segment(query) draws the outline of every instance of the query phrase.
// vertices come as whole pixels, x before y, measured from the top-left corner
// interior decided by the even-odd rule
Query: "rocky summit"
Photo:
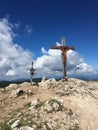
[[[57,81],[53,78],[46,80],[45,76],[41,82],[36,83],[34,82],[33,81],[32,86],[27,82],[21,83],[23,84],[9,84],[11,85],[4,87],[6,88],[0,88],[0,130],[98,130],[98,82],[96,81],[84,81],[79,79],[69,78],[65,83],[61,80]]]

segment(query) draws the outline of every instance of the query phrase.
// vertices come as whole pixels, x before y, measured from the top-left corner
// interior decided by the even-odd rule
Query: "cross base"
[[[62,80],[63,82],[68,81],[67,77],[63,77]]]

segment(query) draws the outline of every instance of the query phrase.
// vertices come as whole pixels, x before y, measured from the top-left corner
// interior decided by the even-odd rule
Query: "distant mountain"
[[[78,78],[79,79],[89,81],[98,81],[98,75],[97,74],[95,75],[69,75],[68,77]]]
[[[98,81],[98,75],[68,75],[68,78],[75,78],[87,81]],[[0,88],[3,88],[7,86],[12,83],[20,84],[24,82],[30,82],[30,79],[19,79],[10,81],[4,80],[0,81]],[[33,81],[34,82],[38,83],[39,82],[43,79],[41,78],[34,78]],[[59,80],[63,77],[61,77],[57,78],[57,77],[54,79]]]
[[[9,85],[10,84],[15,83],[16,84],[20,84],[24,82],[30,82],[30,80],[28,79],[19,79],[17,80],[8,81],[6,80],[0,81],[0,88],[3,88]],[[34,77],[33,82],[37,82],[36,83],[41,81],[43,79],[41,78],[35,78]]]

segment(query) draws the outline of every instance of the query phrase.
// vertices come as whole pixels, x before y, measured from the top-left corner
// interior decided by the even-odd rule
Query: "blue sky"
[[[31,59],[35,61],[35,65],[39,70],[36,75],[37,75],[41,72],[43,68],[49,73],[53,68],[53,66],[49,68],[48,69],[49,64],[46,64],[48,59],[50,64],[52,64],[54,60],[56,64],[61,59],[57,59],[58,55],[58,52],[54,52],[56,53],[54,58],[56,58],[56,62],[55,59],[49,60],[50,56],[54,56],[53,52],[49,49],[51,45],[56,45],[56,42],[60,43],[61,41],[61,37],[65,36],[66,38],[66,44],[70,46],[75,46],[76,50],[73,55],[73,52],[69,52],[68,55],[69,56],[68,61],[68,68],[69,68],[73,67],[73,66],[70,62],[69,59],[75,58],[80,61],[79,63],[75,64],[73,69],[72,70],[80,67],[81,71],[81,73],[79,69],[80,74],[85,71],[85,73],[89,73],[86,71],[89,68],[83,68],[84,64],[88,65],[90,68],[91,66],[89,74],[92,74],[91,69],[92,67],[93,72],[97,73],[98,67],[97,53],[98,47],[98,1],[96,0],[23,0],[1,0],[0,3],[0,20],[2,24],[1,24],[0,28],[2,31],[5,27],[10,29],[2,33],[5,34],[4,33],[8,34],[7,37],[10,35],[11,39],[7,42],[7,38],[5,39],[3,39],[3,43],[0,41],[2,44],[2,46],[8,46],[5,44],[10,42],[13,50],[13,46],[17,45],[18,46],[16,50],[20,53],[19,48],[20,46],[23,50],[23,52],[27,53],[28,57],[28,59],[26,63],[24,58],[23,62],[25,63],[23,66],[26,68],[30,66]],[[19,68],[22,72],[22,70],[14,61],[14,66],[10,58],[4,57],[6,51],[4,52],[1,50],[2,55],[1,60],[2,65],[1,68],[0,69],[3,69],[2,66],[6,65],[5,66],[5,70],[7,71],[1,71],[1,75],[7,74],[6,75],[13,71],[12,76],[17,72],[18,75]],[[60,64],[57,68],[57,70],[61,68]],[[9,61],[10,66],[5,64]],[[16,71],[15,67],[18,66],[17,70]],[[6,76],[1,77],[6,79]],[[3,35],[1,35],[1,41],[3,36]],[[21,77],[26,73],[24,72],[22,76],[19,77]],[[72,72],[76,73],[76,70]],[[76,54],[77,56],[79,58],[76,58]],[[22,66],[23,65],[21,63],[20,66]],[[44,73],[43,75],[48,75]],[[20,55],[23,56],[23,53]],[[5,58],[5,62],[4,63],[4,58]],[[14,53],[12,50],[10,51]],[[42,75],[41,73],[39,76]],[[75,55],[75,57],[72,56]],[[79,60],[82,59],[82,61]],[[75,59],[74,62],[76,62]],[[62,74],[57,74],[60,75]]]

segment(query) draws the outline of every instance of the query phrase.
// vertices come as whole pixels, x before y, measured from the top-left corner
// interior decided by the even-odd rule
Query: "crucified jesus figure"
[[[51,46],[51,49],[58,49],[62,51],[62,55],[63,67],[63,79],[66,80],[67,80],[66,73],[66,69],[67,55],[67,51],[70,50],[75,50],[75,47],[71,46],[73,47],[67,46],[64,45],[65,40],[66,39],[62,38],[62,46]]]

